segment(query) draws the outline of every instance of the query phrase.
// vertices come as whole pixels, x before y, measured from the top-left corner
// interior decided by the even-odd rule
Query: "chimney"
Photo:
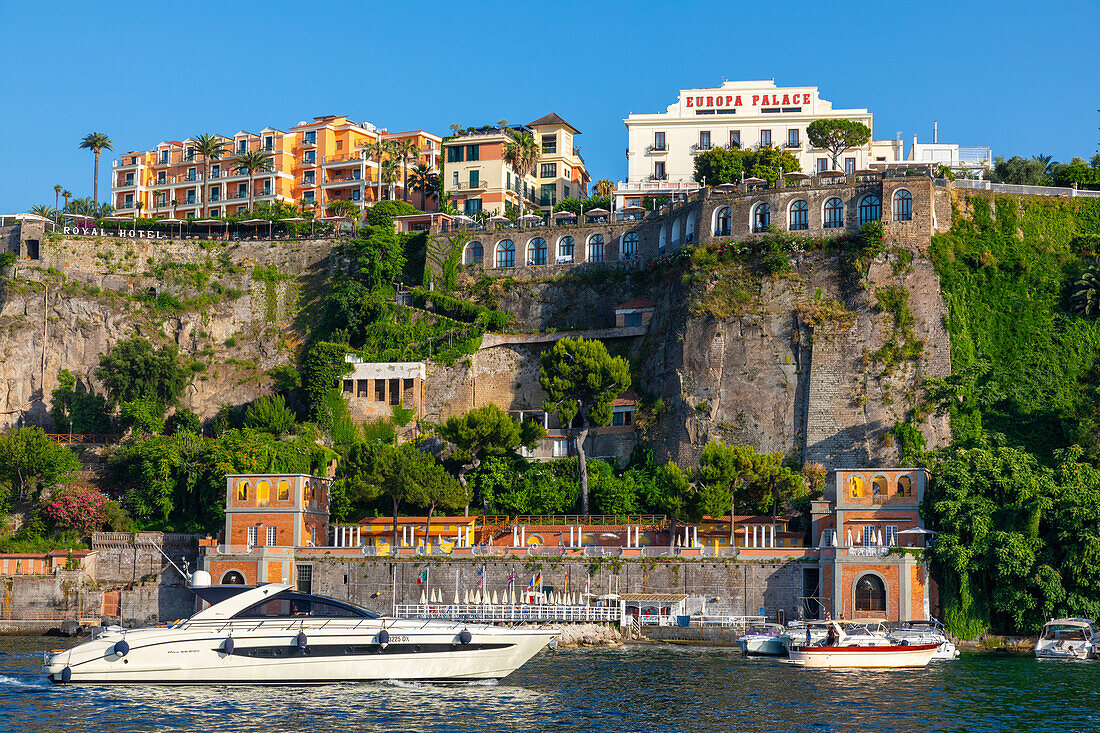
[[[938,144],[938,120],[934,121],[933,134],[933,144]]]

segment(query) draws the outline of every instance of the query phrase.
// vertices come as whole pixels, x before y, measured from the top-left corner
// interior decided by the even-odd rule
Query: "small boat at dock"
[[[764,623],[748,628],[744,634],[735,641],[744,656],[786,656],[787,650],[781,638],[784,627],[778,624]]]
[[[904,641],[896,643],[887,638],[881,631],[873,631],[866,626],[842,624],[836,621],[828,621],[826,639],[807,645],[793,645],[789,651],[789,664],[811,668],[890,668],[923,667],[928,664],[939,647],[937,643],[911,645]]]
[[[1035,645],[1034,652],[1037,659],[1093,659],[1100,655],[1100,632],[1098,632],[1094,621],[1084,618],[1062,618],[1052,619],[1045,624],[1041,634]]]
[[[955,645],[947,636],[946,631],[941,623],[934,618],[927,620],[913,620],[905,622],[897,629],[888,634],[888,638],[892,641],[899,644],[920,645],[935,643],[940,644],[932,659],[949,660],[958,659],[959,651]]]

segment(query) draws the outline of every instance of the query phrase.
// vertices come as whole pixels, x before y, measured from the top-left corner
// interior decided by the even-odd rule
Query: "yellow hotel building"
[[[243,214],[249,208],[249,176],[236,168],[232,160],[241,153],[261,151],[270,157],[274,170],[253,176],[252,203],[279,201],[324,206],[340,199],[359,203],[362,208],[378,199],[379,164],[367,147],[380,140],[390,142],[415,141],[419,155],[398,164],[397,181],[382,183],[382,198],[401,198],[405,166],[410,171],[421,163],[438,172],[441,137],[422,130],[392,133],[368,123],[357,123],[340,114],[303,121],[286,131],[268,127],[254,133],[243,131],[224,137],[225,152],[220,159],[207,162],[195,150],[195,139],[163,141],[152,150],[123,152],[112,163],[112,204],[119,214],[136,214],[148,217],[200,218]],[[410,190],[409,202],[419,205],[420,195]],[[430,210],[438,207],[438,201],[432,197],[424,204]]]

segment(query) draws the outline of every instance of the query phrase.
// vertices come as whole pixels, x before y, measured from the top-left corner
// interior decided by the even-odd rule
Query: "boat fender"
[[[908,646],[910,645],[910,641],[908,639],[904,639],[900,641],[900,646]]]
[[[72,672],[70,667],[67,666],[61,671],[60,676],[61,681],[63,684],[67,684],[71,681]]]
[[[388,630],[384,629],[379,631],[377,637],[377,641],[379,645],[385,647],[389,643],[390,637]]]
[[[296,637],[296,641],[297,647],[299,651],[305,651],[307,644],[307,638],[304,632],[300,631]]]
[[[235,646],[235,642],[231,636],[230,636],[225,639],[223,646],[223,651],[225,655],[229,656],[233,654]]]
[[[113,653],[120,657],[125,656],[128,652],[130,647],[127,642],[123,639],[116,643],[113,648]]]
[[[466,645],[470,643],[472,639],[472,634],[467,629],[463,629],[459,635],[459,640],[461,644]]]

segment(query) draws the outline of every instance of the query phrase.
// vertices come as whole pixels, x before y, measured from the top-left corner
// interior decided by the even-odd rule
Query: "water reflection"
[[[347,684],[312,687],[54,687],[38,671],[42,649],[57,646],[56,640],[0,638],[0,730],[69,731],[320,731],[343,730],[392,731],[728,731],[1041,731],[1086,730],[1100,728],[1100,664],[1040,664],[1029,658],[969,654],[954,662],[939,662],[917,671],[806,670],[763,659],[742,659],[734,649],[654,646],[567,650],[541,654],[500,684],[433,685],[400,683]]]

